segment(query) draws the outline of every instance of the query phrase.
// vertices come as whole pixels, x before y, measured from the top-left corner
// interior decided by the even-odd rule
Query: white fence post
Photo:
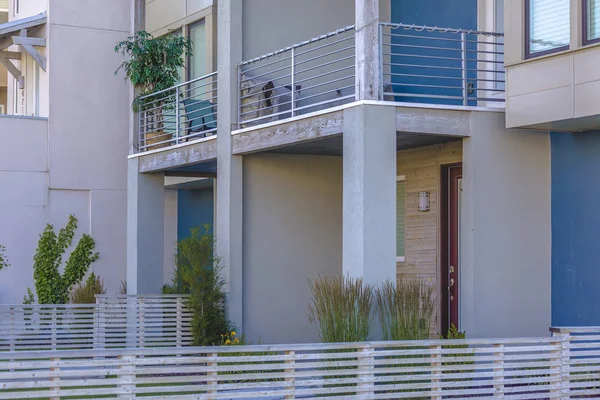
[[[217,372],[218,363],[217,361],[218,353],[208,353],[209,360],[207,363],[207,367],[209,368],[209,372],[207,374],[207,394],[209,400],[215,399],[218,392],[218,370]]]
[[[290,390],[295,393],[296,389],[295,380],[295,351],[285,351],[284,354],[288,359],[285,360],[286,367],[285,370],[286,377],[285,381],[287,384],[285,388],[286,390]],[[295,394],[290,395],[285,396],[285,400],[291,399],[295,399]],[[288,377],[287,375],[292,375]]]
[[[183,327],[183,297],[177,297],[176,302],[176,347],[182,347],[183,343],[182,339]]]
[[[51,325],[51,349],[53,350],[57,350],[57,317],[56,308],[53,307],[51,310],[51,317],[50,321]]]
[[[138,298],[136,303],[137,309],[139,313],[139,348],[145,348],[146,331],[145,322],[146,322],[145,311],[145,305],[144,298]]]
[[[15,312],[14,308],[10,308],[10,322],[9,343],[9,351],[15,351],[16,332],[15,317]]]
[[[550,364],[558,360],[558,366],[550,367],[551,372],[550,375],[552,381],[551,386],[555,388],[550,390],[551,398],[562,398],[562,389],[563,385],[562,370],[562,341],[557,343],[555,349],[551,351],[551,357]]]
[[[358,355],[358,370],[359,374],[358,379],[359,383],[358,388],[358,395],[370,397],[374,395],[374,349],[371,345],[367,343],[361,349]]]
[[[48,400],[60,400],[60,358],[51,358],[50,360],[52,364],[58,364],[55,366],[53,365],[50,369],[51,373],[52,391],[55,392],[56,396],[50,396]]]
[[[134,381],[135,377],[135,362],[134,364],[135,356],[133,355],[119,355],[118,358],[120,362],[119,371],[120,369],[120,374],[118,378],[120,382],[118,386],[120,394],[117,398],[122,399],[132,400],[136,398],[135,390],[136,386]]]
[[[570,399],[570,344],[572,337],[569,332],[561,332],[557,335],[561,338],[561,393],[562,391],[561,400]]]
[[[434,345],[430,347],[431,351],[431,374],[434,376],[431,380],[433,385],[431,399],[434,400],[442,400],[442,382],[441,378],[442,372],[442,364],[441,345]]]
[[[126,348],[134,348],[137,346],[138,328],[138,316],[136,302],[136,298],[132,296],[126,296],[126,317],[125,315],[126,326],[125,330],[126,336]]]
[[[494,367],[493,371],[494,389],[494,397],[504,398],[504,344],[494,344]]]

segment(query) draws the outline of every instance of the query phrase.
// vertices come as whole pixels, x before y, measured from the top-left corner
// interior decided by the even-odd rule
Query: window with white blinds
[[[587,22],[587,36],[586,41],[593,41],[600,38],[600,0],[587,0],[586,4],[587,10],[586,9]]]
[[[564,49],[569,47],[570,39],[570,4],[569,0],[530,0],[527,2],[528,12],[528,28],[527,41],[528,55],[536,55]]]
[[[405,187],[405,182],[403,177],[398,177],[396,184],[396,248],[397,258],[403,261],[405,254],[405,226],[406,228],[405,219],[406,200]]]

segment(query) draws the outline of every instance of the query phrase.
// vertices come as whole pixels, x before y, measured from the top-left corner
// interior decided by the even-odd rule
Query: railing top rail
[[[177,298],[188,297],[191,295],[185,294],[164,294],[166,295],[158,294],[146,294],[142,295],[138,294],[96,294],[95,297],[98,298],[104,298],[102,299],[109,298],[109,299],[116,298]]]
[[[549,338],[539,338],[483,339],[432,340],[424,341],[394,341],[343,343],[327,343],[264,345],[222,346],[163,348],[140,348],[93,350],[52,350],[30,351],[2,352],[3,358],[18,359],[29,359],[39,357],[41,353],[45,357],[62,358],[95,357],[111,357],[133,355],[145,356],[192,355],[215,353],[253,353],[295,351],[299,352],[344,350],[351,349],[361,350],[366,348],[373,349],[401,349],[413,350],[420,347],[447,346],[456,345],[484,346],[501,345],[555,345],[561,342],[560,338],[547,337]]]
[[[181,83],[160,91],[154,92],[150,94],[142,96],[140,96],[140,100],[143,100],[147,98],[155,96],[159,94],[167,92],[175,89],[179,87],[186,86],[192,83],[217,75],[217,71],[210,73],[194,79]]]
[[[0,311],[7,309],[60,309],[72,309],[93,308],[97,307],[95,303],[91,303],[89,304],[0,304]]]
[[[324,34],[302,42],[294,44],[266,54],[262,55],[258,57],[240,62],[237,66],[238,68],[244,66],[284,53],[293,49],[301,47],[338,35],[354,29],[355,27],[354,25],[350,25],[325,34]]]
[[[410,24],[398,23],[384,22],[380,22],[380,25],[389,27],[393,29],[397,29],[402,28],[406,30],[414,30],[417,32],[425,31],[430,32],[451,33],[456,34],[464,33],[468,34],[488,36],[495,37],[502,37],[505,35],[502,33],[492,32],[472,30],[468,30],[457,28],[449,28],[451,27],[444,28],[433,26]]]
[[[582,327],[550,327],[550,332],[555,333],[600,333],[600,326],[586,326]]]

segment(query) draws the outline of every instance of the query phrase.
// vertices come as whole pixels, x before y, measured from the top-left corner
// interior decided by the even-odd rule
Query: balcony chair
[[[202,100],[186,99],[182,101],[184,106],[185,111],[188,122],[187,133],[185,134],[187,143],[190,134],[216,129],[217,125],[214,113],[213,104],[207,100]],[[197,135],[197,137],[206,137],[206,134],[202,135]]]

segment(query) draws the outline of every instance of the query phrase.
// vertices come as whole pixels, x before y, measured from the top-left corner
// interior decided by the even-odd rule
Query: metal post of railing
[[[463,101],[463,105],[466,106],[468,105],[468,90],[467,67],[467,36],[466,32],[462,32],[461,35],[462,70],[462,83]]]
[[[176,144],[180,144],[180,116],[181,118],[180,111],[179,101],[180,95],[180,86],[176,86],[175,103],[175,108],[176,116],[175,114],[176,122],[176,133],[175,131],[176,139]]]
[[[236,95],[237,99],[237,126],[239,130],[241,127],[241,107],[242,101],[241,102],[242,93],[241,89],[242,77],[242,69],[240,65],[238,65],[237,68],[237,91]],[[217,129],[217,135],[218,133],[218,127]],[[217,81],[218,83],[218,78]]]
[[[294,117],[295,115],[295,45],[291,50],[291,116]]]
[[[379,23],[379,55],[380,83],[380,87],[379,100],[385,100],[384,91],[385,91],[384,78],[384,64],[383,59],[384,55],[383,50],[383,25]]]
[[[138,133],[138,151],[142,152],[141,151],[144,144],[143,135],[143,124],[145,111],[139,110],[138,113],[139,120]]]

